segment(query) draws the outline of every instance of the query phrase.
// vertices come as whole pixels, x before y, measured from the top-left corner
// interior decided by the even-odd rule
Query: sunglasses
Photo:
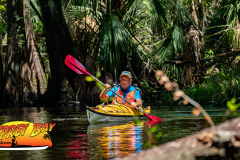
[[[129,79],[121,79],[120,77],[120,81],[129,81]]]

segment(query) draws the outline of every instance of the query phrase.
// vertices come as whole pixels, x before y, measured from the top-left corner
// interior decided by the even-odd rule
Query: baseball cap
[[[131,72],[127,71],[123,71],[120,76],[120,77],[124,75],[129,76],[127,77],[132,78]]]

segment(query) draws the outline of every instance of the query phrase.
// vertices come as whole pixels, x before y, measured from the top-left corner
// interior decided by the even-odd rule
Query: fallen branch
[[[214,128],[207,128],[197,133],[190,135],[186,137],[175,140],[158,146],[156,148],[148,149],[137,154],[124,157],[125,158],[117,158],[115,159],[128,160],[134,160],[132,159],[144,160],[194,160],[197,158],[206,158],[206,157],[214,159],[224,158],[227,159],[240,159],[240,118],[237,118],[230,121],[227,121],[219,125]]]

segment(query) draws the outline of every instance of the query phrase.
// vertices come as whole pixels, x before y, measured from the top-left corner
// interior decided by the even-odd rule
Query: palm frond
[[[218,40],[219,43],[224,43],[226,46],[236,48],[234,47],[239,48],[240,46],[239,38],[240,36],[240,32],[239,15],[240,1],[231,1],[231,3],[230,4],[225,6],[222,8],[217,12],[216,17],[223,18],[224,16],[226,20],[225,24],[212,27],[210,28],[216,28],[221,27],[221,31],[218,31],[218,32],[208,36],[208,37],[219,34],[221,35],[219,39]]]
[[[106,67],[109,67],[112,72],[114,72],[115,67],[117,72],[118,72],[120,68],[120,63],[119,61],[122,53],[127,51],[131,42],[131,38],[129,33],[119,20],[117,16],[114,14],[108,14],[103,17],[99,30],[97,46],[95,49],[95,55],[101,54],[97,57],[100,57],[100,63]]]

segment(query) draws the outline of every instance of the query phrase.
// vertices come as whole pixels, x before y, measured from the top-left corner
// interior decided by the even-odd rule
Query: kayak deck
[[[146,117],[142,113],[135,109],[131,109],[131,108],[124,105],[118,104],[119,105],[113,104],[109,104],[111,105],[98,105],[95,107],[86,107],[88,120],[91,123],[89,124],[99,123],[103,123],[117,121],[125,121],[134,120],[134,117]],[[148,114],[150,113],[150,107],[146,108],[142,109]]]

